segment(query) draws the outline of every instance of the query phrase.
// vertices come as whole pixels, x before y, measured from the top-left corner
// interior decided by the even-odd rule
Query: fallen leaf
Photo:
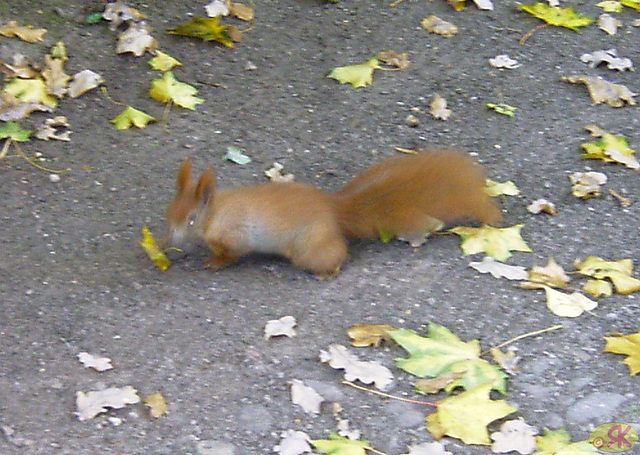
[[[116,48],[116,54],[131,52],[137,57],[141,56],[146,52],[153,52],[157,49],[159,44],[156,39],[151,36],[151,27],[147,25],[145,21],[138,22],[131,22],[128,29],[118,35],[118,42]]]
[[[292,337],[296,336],[296,332],[294,328],[297,323],[293,316],[284,316],[279,319],[268,321],[265,327],[264,332],[264,336],[266,340],[273,337],[282,336]]]
[[[487,425],[518,410],[502,400],[491,400],[489,395],[493,387],[493,383],[487,383],[437,402],[436,411],[427,417],[427,428],[435,438],[439,439],[444,436],[448,436],[460,439],[466,444],[491,445],[487,429]]]
[[[132,126],[134,126],[141,129],[146,127],[147,124],[151,122],[156,122],[160,120],[130,106],[127,106],[120,114],[111,120],[117,130],[121,130],[128,129]]]
[[[0,139],[10,138],[15,141],[20,142],[26,142],[30,140],[30,136],[36,131],[34,130],[27,130],[23,128],[20,124],[12,121],[4,123],[0,128]]]
[[[64,60],[59,58],[52,58],[50,55],[45,56],[46,67],[42,72],[42,76],[45,82],[47,93],[55,96],[61,98],[65,95],[68,89],[68,83],[71,77],[63,71]]]
[[[299,455],[312,452],[311,443],[311,439],[305,432],[288,429],[280,435],[281,439],[276,447],[273,450],[281,455]]]
[[[608,297],[612,295],[613,291],[611,283],[607,281],[595,279],[590,279],[583,285],[583,291],[596,298],[603,297]]]
[[[580,60],[585,63],[588,63],[589,67],[594,68],[603,63],[607,63],[607,68],[614,70],[623,71],[627,70],[634,71],[633,62],[628,58],[624,58],[618,57],[616,49],[605,50],[595,51],[591,53],[586,53],[581,56]]]
[[[165,72],[170,70],[177,66],[182,66],[182,63],[173,57],[165,53],[160,51],[156,51],[155,57],[149,60],[148,64],[154,69]]]
[[[83,70],[73,76],[70,84],[68,93],[72,98],[76,98],[102,84],[104,80],[102,76],[90,70]]]
[[[164,72],[162,77],[152,80],[149,95],[158,101],[164,103],[172,102],[177,105],[184,108],[195,110],[195,106],[204,102],[206,100],[194,96],[198,92],[196,88],[188,84],[176,80],[172,72]]]
[[[143,226],[142,232],[143,234],[143,240],[139,243],[143,248],[156,267],[160,269],[163,272],[167,270],[171,264],[170,260],[166,256],[160,249],[147,226]]]
[[[430,113],[435,119],[446,120],[450,117],[452,111],[447,108],[447,101],[438,94],[436,93],[433,98],[430,104]]]
[[[483,252],[497,260],[503,262],[507,259],[512,256],[511,251],[532,252],[526,243],[521,237],[520,232],[524,225],[516,225],[506,228],[496,228],[485,225],[480,228],[462,227],[458,227],[448,230],[458,235],[462,238],[461,247],[465,256]]]
[[[458,28],[453,24],[449,22],[443,20],[434,15],[431,15],[421,21],[422,28],[423,26],[428,32],[438,34],[443,36],[449,38],[453,36],[458,33]]]
[[[581,144],[581,147],[586,151],[581,156],[588,159],[600,159],[606,162],[616,162],[622,164],[631,169],[640,169],[640,164],[634,155],[636,151],[629,147],[627,140],[624,136],[619,135],[617,136],[604,131],[597,131],[601,138],[599,141],[594,141]]]
[[[631,376],[640,373],[640,332],[632,334],[610,337],[605,337],[606,345],[602,352],[615,353],[629,356],[623,362],[629,367]]]
[[[334,68],[327,76],[344,84],[349,83],[355,88],[360,88],[372,84],[372,77],[374,69],[380,68],[378,60],[375,58],[371,58],[365,63]]]
[[[522,66],[517,60],[510,58],[507,54],[502,54],[490,59],[489,58],[490,65],[496,68],[503,69],[514,69]]]
[[[228,1],[222,0],[214,0],[208,4],[204,7],[206,11],[208,17],[226,16],[229,15],[229,8]]]
[[[477,340],[466,342],[461,341],[458,336],[445,327],[430,322],[427,335],[423,337],[411,330],[401,329],[389,333],[394,341],[407,351],[409,358],[396,358],[396,365],[401,369],[419,377],[437,377],[441,374],[451,372],[455,373],[464,372],[464,376],[448,385],[445,390],[449,394],[458,387],[470,390],[482,384],[490,383],[492,388],[501,393],[506,395],[506,374],[498,368],[480,357],[480,348]]]
[[[128,6],[121,0],[116,0],[118,1],[107,3],[107,4],[102,15],[103,19],[110,22],[109,28],[111,31],[115,31],[121,23],[129,21],[137,22],[146,18],[146,16],[141,13],[136,9]]]
[[[487,108],[491,109],[500,114],[505,115],[511,118],[515,117],[515,112],[517,108],[504,103],[499,103],[497,104],[491,103],[486,104]]]
[[[594,447],[589,441],[583,441],[571,443],[571,438],[568,432],[563,429],[552,431],[544,427],[544,435],[540,436],[536,436],[536,443],[538,450],[535,455],[577,455],[597,452]]]
[[[227,151],[223,157],[224,160],[229,161],[241,165],[246,165],[252,161],[251,157],[243,153],[242,149],[236,146],[231,146],[227,148]]]
[[[525,280],[528,278],[528,274],[525,268],[520,266],[515,266],[504,264],[495,260],[494,258],[487,256],[480,262],[472,262],[468,265],[481,273],[490,273],[495,278],[506,278],[510,280]]]
[[[369,443],[365,440],[359,441],[346,438],[334,433],[330,433],[328,440],[312,440],[312,444],[316,450],[328,455],[366,455],[366,449],[369,448]]]
[[[356,324],[348,329],[347,334],[352,340],[352,345],[356,347],[380,346],[383,340],[389,341],[391,339],[387,332],[396,329],[389,325]]]
[[[455,382],[464,377],[466,370],[465,371],[453,372],[448,372],[442,373],[433,378],[421,378],[416,381],[414,385],[416,391],[425,394],[434,394],[438,393],[442,390],[445,390],[451,387]]]
[[[269,178],[270,181],[275,182],[290,182],[296,180],[293,174],[283,172],[284,167],[279,163],[275,162],[271,168],[265,171],[265,175]]]
[[[320,356],[321,361],[328,364],[335,369],[344,369],[345,373],[345,380],[350,381],[359,380],[366,384],[374,384],[376,388],[383,390],[390,385],[393,379],[393,375],[390,370],[377,362],[369,361],[361,361],[355,356],[348,352],[347,348],[341,345],[334,344],[329,346],[328,351],[321,351]]]
[[[291,387],[291,392],[292,402],[300,406],[307,414],[320,414],[320,405],[325,399],[311,387],[307,386],[300,380],[293,379],[290,383]]]
[[[516,356],[515,352],[511,350],[504,352],[497,348],[491,348],[490,352],[493,358],[500,367],[512,376],[517,374],[519,370],[518,363],[520,361],[520,357]]]
[[[121,388],[113,387],[99,391],[92,391],[85,393],[81,391],[76,392],[76,414],[79,420],[82,421],[90,419],[101,413],[107,412],[108,408],[119,409],[129,404],[135,404],[141,401],[137,394],[137,390],[130,386],[126,386]]]
[[[250,7],[240,3],[230,2],[229,15],[237,18],[241,20],[251,22],[254,18],[254,9]]]
[[[520,194],[520,191],[513,181],[497,182],[493,181],[490,179],[486,179],[486,186],[485,191],[489,196],[494,197],[500,196],[502,195],[515,196]]]
[[[46,85],[42,79],[21,79],[15,78],[4,86],[4,91],[26,103],[37,103],[53,107],[57,107],[57,100],[47,92]]]
[[[144,400],[144,404],[150,408],[149,411],[150,416],[154,418],[158,418],[164,415],[168,411],[168,406],[164,397],[159,391],[148,396]]]
[[[572,77],[562,77],[561,80],[571,83],[581,83],[585,84],[594,103],[599,104],[605,102],[613,107],[623,107],[627,103],[630,105],[636,105],[634,98],[635,94],[630,91],[626,86],[609,82],[600,77],[588,76],[574,76]]]
[[[618,20],[614,17],[606,13],[599,16],[597,23],[598,27],[605,32],[610,35],[615,35],[617,32],[617,28],[621,26],[622,22]]]
[[[559,291],[557,291],[547,286],[543,286],[547,297],[547,306],[551,312],[558,316],[565,317],[578,317],[585,311],[590,311],[597,307],[597,302],[593,301],[582,294],[577,292],[570,294],[565,294]]]
[[[15,96],[10,94],[5,91],[0,91],[0,121],[7,122],[13,122],[22,120],[30,115],[33,111],[40,111],[51,112],[52,108],[49,106],[35,102],[24,102]]]
[[[389,51],[381,51],[377,54],[376,58],[381,62],[387,65],[393,66],[400,70],[406,70],[410,66],[410,62],[408,58],[408,54],[406,53],[397,54],[393,49]]]
[[[622,3],[616,0],[605,0],[607,1],[602,1],[596,4],[596,6],[601,8],[606,12],[613,12],[618,13],[622,11],[623,7]]]
[[[198,38],[207,41],[215,41],[227,47],[232,48],[234,47],[234,42],[228,34],[227,32],[228,26],[219,24],[220,16],[212,18],[206,18],[194,17],[189,23],[183,24],[173,28],[168,29],[168,33],[172,34]]]
[[[11,38],[13,37],[17,37],[24,41],[31,43],[35,43],[43,40],[43,36],[47,33],[47,29],[35,29],[32,25],[24,26],[19,26],[16,21],[11,21],[0,28],[0,35]]]
[[[110,358],[102,357],[97,357],[90,354],[86,352],[80,352],[77,356],[80,362],[87,368],[91,368],[99,372],[107,371],[108,370],[113,369]]]
[[[596,256],[589,256],[583,261],[576,261],[575,265],[580,274],[599,279],[607,278],[611,280],[617,292],[621,294],[629,294],[640,291],[640,281],[632,276],[633,272],[633,261],[630,259],[624,259],[617,261],[608,261]]]
[[[550,257],[546,266],[542,267],[538,266],[534,266],[529,273],[529,283],[525,283],[525,285],[535,283],[537,289],[541,285],[558,288],[565,288],[569,282],[570,278],[561,266],[557,264],[553,257]]]
[[[360,431],[355,429],[351,429],[348,419],[339,419],[337,425],[338,435],[345,437],[351,440],[358,440],[361,436]]]
[[[538,2],[532,5],[527,5],[519,4],[516,6],[550,25],[568,28],[572,30],[577,31],[579,27],[590,25],[594,20],[593,18],[576,13],[572,7],[553,7],[541,2]]]
[[[583,173],[579,171],[568,176],[572,185],[572,194],[576,197],[584,199],[588,199],[593,197],[597,197],[601,195],[601,186],[605,184],[608,180],[605,174],[597,172],[589,172]]]
[[[536,200],[526,207],[528,211],[533,214],[539,214],[543,212],[551,215],[555,215],[556,211],[555,204],[551,202],[546,199],[541,198]]]
[[[56,117],[47,119],[37,127],[36,138],[43,140],[51,140],[70,141],[70,135],[71,133],[70,126],[65,116],[56,116]]]
[[[491,434],[491,439],[494,441],[491,449],[493,453],[505,453],[515,451],[521,454],[526,455],[530,454],[536,450],[536,438],[537,430],[533,427],[529,425],[521,418],[517,420],[512,420],[504,422],[501,427],[499,432],[495,432]]]

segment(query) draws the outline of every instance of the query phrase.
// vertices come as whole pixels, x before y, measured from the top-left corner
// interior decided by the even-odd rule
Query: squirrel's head
[[[200,237],[202,234],[208,206],[214,196],[215,188],[215,174],[211,168],[205,169],[198,181],[194,183],[191,178],[192,170],[191,158],[189,157],[183,161],[178,172],[177,183],[177,194],[169,206],[167,213],[167,230],[162,242],[165,247],[174,245],[175,246],[183,244],[186,240]]]

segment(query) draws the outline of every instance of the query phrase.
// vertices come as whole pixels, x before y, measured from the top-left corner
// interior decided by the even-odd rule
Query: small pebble
[[[49,180],[53,183],[58,183],[61,179],[60,175],[58,174],[50,174],[49,176]]]

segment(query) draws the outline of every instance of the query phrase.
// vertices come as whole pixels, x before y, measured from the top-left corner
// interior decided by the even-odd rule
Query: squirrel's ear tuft
[[[210,168],[206,168],[203,172],[197,184],[195,192],[195,199],[200,201],[203,205],[207,205],[214,194],[215,188],[215,179],[216,177],[214,171]]]
[[[192,165],[192,161],[191,157],[188,157],[183,160],[178,172],[177,185],[178,192],[183,192],[188,185],[191,178]]]

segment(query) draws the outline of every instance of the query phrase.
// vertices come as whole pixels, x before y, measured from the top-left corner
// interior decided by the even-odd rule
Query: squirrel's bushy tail
[[[405,155],[385,160],[361,172],[348,184],[334,194],[342,230],[348,237],[363,238],[377,238],[382,235],[401,236],[420,235],[439,226],[448,225],[456,221],[473,220],[488,224],[498,223],[503,217],[495,202],[485,192],[485,172],[471,157],[462,152],[447,150],[423,150],[414,155]]]

